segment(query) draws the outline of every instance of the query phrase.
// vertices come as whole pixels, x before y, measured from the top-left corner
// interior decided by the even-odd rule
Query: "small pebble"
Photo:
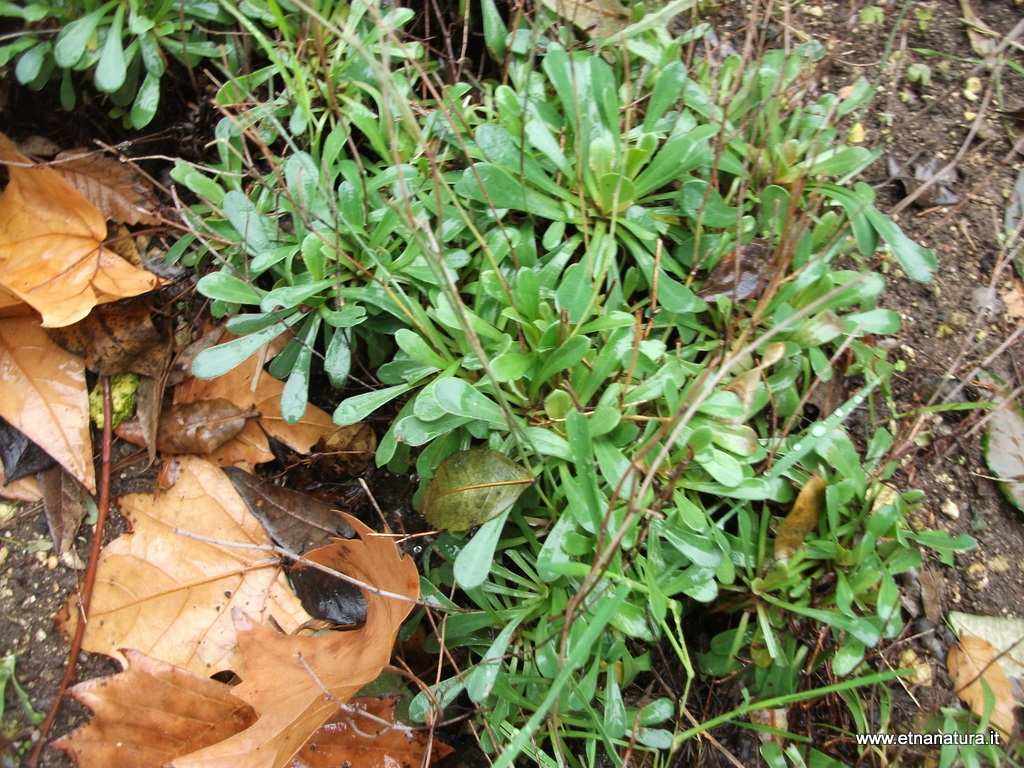
[[[960,511],[958,506],[954,501],[947,499],[941,503],[940,508],[941,512],[947,517],[954,520],[959,519],[960,515]]]
[[[43,642],[47,637],[47,635],[44,629],[40,628],[35,633],[34,638],[37,643]]]
[[[989,569],[997,573],[1004,573],[1009,571],[1011,566],[1007,559],[1001,555],[996,555],[989,558],[988,565]]]
[[[986,566],[978,561],[969,565],[966,570],[965,576],[971,589],[978,591],[984,589],[989,582]]]

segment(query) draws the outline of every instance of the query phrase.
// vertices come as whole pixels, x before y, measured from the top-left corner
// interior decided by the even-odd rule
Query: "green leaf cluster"
[[[412,702],[414,717],[468,696],[489,723],[481,738],[502,766],[524,753],[540,764],[592,765],[624,746],[663,751],[674,744],[671,701],[637,702],[628,689],[651,665],[649,647],[666,640],[690,675],[733,673],[742,658],[754,658],[747,672],[763,696],[793,694],[805,665],[855,670],[869,648],[901,630],[895,576],[919,562],[918,545],[949,553],[971,542],[911,531],[902,523],[911,496],[875,503],[895,468],[885,459],[893,439],[872,415],[895,370],[869,336],[896,332],[899,317],[876,304],[886,280],[868,269],[883,242],[910,276],[928,280],[935,260],[874,207],[870,187],[847,183],[873,159],[871,152],[843,143],[840,120],[871,95],[864,81],[847,98],[809,96],[804,85],[820,49],[768,53],[756,64],[682,65],[682,39],[649,28],[600,49],[580,49],[562,27],[508,29],[492,3],[483,3],[485,43],[507,66],[504,82],[441,85],[419,47],[390,35],[410,14],[364,0],[323,29],[330,58],[303,58],[297,46],[265,43],[273,66],[227,83],[217,98],[237,111],[217,128],[220,164],[205,170],[180,164],[173,177],[203,200],[187,212],[195,232],[172,255],[205,270],[198,287],[237,338],[203,353],[194,362],[196,375],[219,376],[284,332],[290,341],[269,372],[287,381],[281,410],[290,422],[302,417],[316,358],[336,386],[344,385],[356,355],[373,371],[379,386],[344,399],[333,414],[337,424],[356,424],[391,404],[394,417],[378,446],[377,463],[422,477],[428,516],[442,498],[479,490],[462,471],[467,457],[493,450],[509,458],[481,471],[482,496],[458,508],[425,565],[424,595],[443,612],[458,587],[472,610],[449,614],[433,642],[463,649],[467,665]],[[784,565],[772,561],[771,533],[794,494],[815,473],[828,482],[819,528]],[[757,240],[769,254],[751,296],[701,291],[716,265]],[[737,623],[693,659],[684,620],[719,599],[733,606]],[[830,644],[816,656],[800,636],[777,640],[792,620],[829,626]],[[810,405],[820,386],[846,395],[833,412],[815,414]],[[862,451],[844,425],[854,416],[871,441]],[[825,573],[836,575],[832,595],[812,589]]]
[[[71,112],[84,89],[82,83],[89,79],[95,92],[108,97],[113,117],[122,117],[126,126],[137,129],[149,125],[159,108],[162,84],[170,61],[192,68],[209,59],[225,65],[230,71],[239,72],[248,62],[248,55],[236,32],[236,18],[220,0],[106,0],[74,0],[70,2],[47,0],[8,0],[0,3],[0,16],[21,20],[23,29],[0,47],[0,66],[12,65],[17,81],[37,91],[57,80],[62,108]],[[235,11],[265,29],[276,27],[286,14],[294,19],[298,8],[285,0],[244,0]]]

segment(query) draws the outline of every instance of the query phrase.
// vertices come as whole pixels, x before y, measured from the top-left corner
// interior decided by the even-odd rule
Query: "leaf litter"
[[[333,718],[316,745],[357,754],[365,766],[390,764],[391,753],[418,763],[430,749],[434,760],[450,749],[424,736],[393,724],[393,702],[360,702],[356,710],[371,712],[383,728],[346,730],[348,714],[337,709],[388,663],[397,632],[419,594],[418,568],[387,538],[376,537],[362,524],[337,517],[308,535],[311,516],[298,521],[308,529],[299,551],[335,533],[362,537],[354,541],[335,540],[310,553],[301,571],[342,569],[364,586],[347,589],[363,607],[359,629],[318,637],[290,636],[310,619],[286,579],[268,535],[224,473],[210,462],[186,456],[178,461],[175,485],[160,495],[123,496],[122,508],[132,530],[104,547],[82,647],[121,659],[125,673],[79,685],[72,694],[95,711],[93,720],[55,745],[72,753],[79,765],[283,765],[301,751],[312,733]],[[75,536],[85,505],[84,491],[95,492],[85,369],[108,375],[139,373],[149,422],[155,423],[172,349],[152,322],[149,303],[99,306],[156,288],[158,278],[135,265],[142,262],[126,229],[119,232],[127,247],[107,248],[107,217],[132,224],[160,222],[150,190],[133,170],[96,155],[59,157],[59,170],[31,161],[0,133],[0,160],[8,165],[9,182],[0,199],[0,306],[7,316],[0,326],[0,412],[27,447],[39,445],[60,464],[43,476],[54,537],[60,550]],[[263,424],[238,445],[222,450],[235,436],[194,437],[173,450],[220,453],[216,461],[250,467],[272,458],[263,432],[304,454],[314,445],[336,457],[337,473],[350,474],[364,470],[375,448],[375,435],[364,425],[339,433],[327,413],[311,407],[297,425],[284,422],[279,407],[282,383],[262,373],[262,364],[273,356],[270,346],[234,376],[210,382],[179,378],[176,407],[164,415],[185,433],[197,433],[212,421],[245,428],[244,412],[259,409]],[[61,632],[72,634],[78,621],[78,596],[73,594],[60,615]],[[232,672],[245,678],[236,688],[208,679],[213,672]],[[311,747],[298,765],[319,766]],[[160,446],[145,427],[141,430],[152,453]],[[226,387],[240,404],[214,393]],[[18,495],[31,498],[37,492],[18,488]],[[26,476],[13,485],[35,484]]]

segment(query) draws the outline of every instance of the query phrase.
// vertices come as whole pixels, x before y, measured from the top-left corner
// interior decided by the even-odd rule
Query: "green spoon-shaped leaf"
[[[505,456],[491,449],[477,448],[453,454],[440,463],[424,492],[424,514],[432,526],[439,530],[465,530],[480,525],[497,516],[510,507],[533,480],[531,475],[523,468]]]

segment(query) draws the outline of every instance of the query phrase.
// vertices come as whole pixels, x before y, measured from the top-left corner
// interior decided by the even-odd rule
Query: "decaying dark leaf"
[[[787,561],[803,545],[807,535],[817,527],[819,518],[825,503],[826,480],[813,476],[801,490],[791,510],[778,529],[774,547],[775,558],[780,561]]]
[[[55,464],[54,459],[48,455],[45,451],[5,420],[0,417],[0,460],[3,464],[4,474],[4,485],[23,477],[29,477]]]
[[[316,618],[341,626],[348,626],[362,624],[366,621],[367,611],[367,604],[360,588],[314,566],[299,562],[289,571],[289,579],[296,594],[307,613]],[[330,553],[331,547],[327,546],[307,553],[305,559],[330,567],[331,558]]]
[[[316,454],[314,461],[318,472],[328,481],[339,482],[358,475],[366,470],[373,458],[377,443],[376,436],[372,428],[367,423],[357,423],[339,428],[322,438],[313,449]]]
[[[280,546],[294,553],[301,554],[325,545],[333,538],[352,538],[355,534],[354,530],[330,504],[294,490],[270,484],[239,468],[225,467],[225,472],[253,515],[258,518],[270,536]]]
[[[476,448],[454,453],[441,462],[425,489],[423,513],[432,526],[439,530],[464,530],[481,525],[509,508],[533,480],[529,472],[502,454],[487,448]]]
[[[156,460],[157,450],[157,437],[159,426],[159,420],[162,407],[162,398],[164,378],[158,379],[142,376],[139,381],[136,398],[135,420],[138,425],[139,433],[148,451],[150,464]]]
[[[86,504],[89,494],[81,484],[65,470],[58,465],[43,471],[37,475],[42,491],[46,517],[54,545],[54,552],[59,556],[64,554],[70,548],[87,512]]]
[[[157,212],[159,206],[153,191],[153,186],[133,164],[82,148],[59,153],[48,166],[56,172],[98,209],[107,219],[129,225],[140,224],[155,225],[162,222]]]
[[[704,300],[713,301],[719,296],[724,296],[735,302],[742,301],[759,296],[770,280],[770,268],[771,250],[767,243],[756,241],[740,246],[724,255],[710,271],[698,294]]]
[[[166,344],[152,322],[150,304],[144,300],[128,300],[96,307],[86,318],[70,326],[48,329],[49,337],[65,350],[84,357],[88,368],[101,376],[132,372],[159,379],[166,365],[167,355]]]
[[[926,207],[955,205],[959,202],[959,198],[950,187],[958,182],[958,176],[955,167],[942,171],[939,166],[939,158],[933,156],[921,162],[912,162],[910,170],[891,155],[887,159],[890,176],[901,182],[907,195],[914,195],[920,187],[929,184],[913,199],[916,205]]]
[[[246,425],[247,414],[225,398],[174,404],[163,411],[158,422],[157,449],[160,453],[208,455],[239,434]],[[141,446],[146,445],[138,419],[132,419],[120,425],[116,431],[117,435],[128,442]]]

